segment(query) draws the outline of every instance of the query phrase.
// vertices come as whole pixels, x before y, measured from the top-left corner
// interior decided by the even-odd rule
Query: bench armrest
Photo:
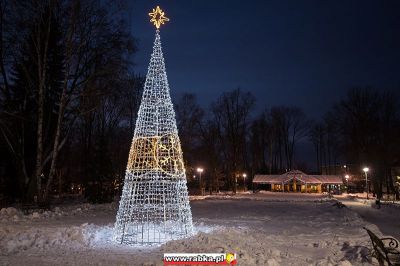
[[[399,247],[399,243],[396,239],[389,237],[385,238],[381,238],[382,241],[386,241],[387,245],[391,248],[397,248]]]

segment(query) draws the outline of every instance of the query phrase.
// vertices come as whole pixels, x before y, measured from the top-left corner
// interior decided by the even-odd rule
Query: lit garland
[[[180,142],[175,119],[175,114],[170,96],[158,27],[166,21],[163,13],[158,7],[152,12],[162,12],[158,16],[152,13],[149,14],[157,28],[153,50],[146,79],[145,86],[139,111],[129,157],[123,189],[115,225],[115,239],[118,243],[131,244],[148,244],[159,243],[192,235],[193,231],[191,210],[189,204],[185,170]]]

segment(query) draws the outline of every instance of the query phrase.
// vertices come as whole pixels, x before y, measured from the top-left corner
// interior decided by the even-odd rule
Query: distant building
[[[264,189],[272,191],[289,192],[317,193],[326,192],[338,192],[343,184],[342,176],[336,175],[308,175],[301,171],[294,170],[288,172],[281,175],[255,175],[253,180],[253,184],[255,189]]]

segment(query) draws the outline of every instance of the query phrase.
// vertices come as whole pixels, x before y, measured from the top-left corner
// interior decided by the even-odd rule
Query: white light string
[[[164,60],[162,52],[159,31],[157,30],[141,103],[139,110],[127,167],[123,190],[116,218],[114,236],[116,242],[131,245],[143,245],[160,243],[189,236],[193,234],[192,216],[189,202],[185,171],[182,152],[176,124],[175,115],[170,95]]]

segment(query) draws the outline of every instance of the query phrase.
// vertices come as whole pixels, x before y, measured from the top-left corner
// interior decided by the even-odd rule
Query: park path
[[[399,240],[400,240],[400,207],[388,204],[382,204],[380,209],[375,208],[373,204],[371,207],[371,201],[359,201],[354,199],[350,199],[338,198],[340,201],[352,210],[359,214],[365,221],[375,224],[380,230],[383,234],[388,236],[392,236]]]

